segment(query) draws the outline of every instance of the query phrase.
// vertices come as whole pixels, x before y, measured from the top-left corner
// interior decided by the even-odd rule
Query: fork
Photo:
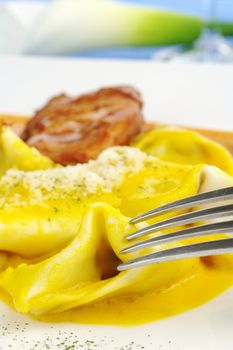
[[[118,266],[119,271],[151,264],[194,257],[200,257],[230,253],[233,253],[233,238],[226,238],[217,240],[198,243],[177,247],[160,251],[131,260],[123,263]],[[154,233],[163,229],[171,228],[187,224],[197,223],[204,220],[217,219],[233,215],[233,203],[190,212],[167,219],[141,229],[127,236],[126,239],[130,241],[148,234]],[[221,234],[233,232],[233,221],[229,217],[227,221],[216,222],[184,229],[157,236],[132,245],[122,250],[121,253],[127,253],[173,241],[177,241],[182,239],[198,237],[216,234]],[[155,209],[149,211],[130,220],[130,223],[135,224],[164,214],[183,209],[190,209],[196,206],[227,201],[233,199],[233,186],[221,189],[212,191],[192,196],[172,202]]]

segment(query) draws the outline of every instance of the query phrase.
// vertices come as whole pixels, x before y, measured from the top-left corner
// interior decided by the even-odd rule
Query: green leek
[[[203,27],[203,23],[200,18],[195,17],[180,13],[164,10],[159,8],[136,6],[109,0],[57,0],[52,2],[31,29],[25,49],[25,53],[50,54],[68,54],[98,48],[125,46],[166,45],[185,43],[191,42],[199,36]]]

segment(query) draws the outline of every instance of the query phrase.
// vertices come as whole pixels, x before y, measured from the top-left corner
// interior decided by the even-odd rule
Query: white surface
[[[145,103],[145,115],[147,119],[198,126],[217,128],[233,129],[233,65],[175,64],[157,63],[153,61],[121,61],[99,60],[56,59],[44,58],[39,59],[6,57],[2,56],[0,60],[0,112],[31,114],[37,108],[41,107],[48,98],[63,91],[74,95],[104,86],[123,84],[132,84],[139,88],[143,95]]]
[[[233,95],[233,66],[175,65],[157,64],[153,62],[141,62],[68,60],[11,58],[0,58],[0,112],[30,114],[44,103],[46,99],[55,94],[64,91],[73,95],[103,86],[122,84],[132,84],[136,86],[142,91],[145,102],[145,114],[148,119],[173,123],[229,129],[233,129],[232,107]],[[36,349],[40,350],[49,349],[68,349],[68,345],[74,345],[72,349],[95,350],[93,349],[115,350],[233,350],[232,330],[233,326],[233,291],[229,290],[221,296],[197,309],[165,320],[136,327],[111,327],[65,324],[43,324],[31,321],[28,317],[15,313],[2,304],[0,306],[0,349]],[[67,337],[70,339],[62,345],[63,339]]]

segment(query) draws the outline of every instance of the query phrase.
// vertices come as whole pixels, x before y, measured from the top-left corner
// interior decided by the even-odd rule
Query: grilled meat
[[[21,137],[30,145],[35,147],[43,154],[49,157],[55,162],[62,164],[69,164],[84,163],[92,159],[96,159],[100,152],[109,147],[115,145],[128,145],[143,129],[142,102],[139,92],[134,88],[127,86],[120,87],[104,88],[92,93],[73,98],[63,94],[53,98],[29,120]]]

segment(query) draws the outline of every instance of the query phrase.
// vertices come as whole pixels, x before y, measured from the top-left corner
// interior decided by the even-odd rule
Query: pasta
[[[129,218],[171,201],[204,191],[233,185],[233,160],[224,148],[196,134],[184,130],[166,129],[150,132],[144,135],[130,147],[117,146],[105,150],[97,159],[86,164],[64,167],[58,166],[25,144],[7,128],[1,128],[1,138],[0,219],[0,287],[4,300],[8,300],[9,304],[18,311],[36,317],[62,313],[75,308],[77,314],[84,308],[104,300],[133,296],[139,298],[153,292],[165,291],[185,283],[207,269],[207,262],[198,258],[163,263],[117,273],[117,264],[139,255],[173,246],[187,244],[187,241],[176,242],[134,253],[119,254],[127,244],[124,236],[149,223],[130,225]],[[230,276],[233,265],[232,255],[211,258],[212,268],[218,272],[224,270]],[[186,147],[187,137],[192,140],[190,148]],[[229,276],[228,286],[233,282]],[[150,223],[160,219],[152,219]],[[103,312],[108,312],[107,306]]]

